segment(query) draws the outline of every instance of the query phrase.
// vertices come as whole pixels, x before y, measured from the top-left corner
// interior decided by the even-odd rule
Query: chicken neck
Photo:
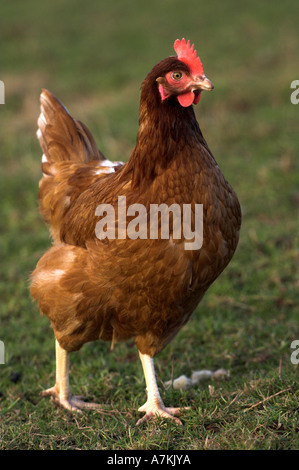
[[[161,102],[155,81],[150,89],[151,80],[147,79],[144,84],[141,95],[139,118],[139,129],[135,147],[127,165],[127,171],[132,171],[132,186],[136,188],[140,186],[141,190],[151,184],[157,176],[162,174],[175,160],[182,157],[188,148],[190,153],[194,147],[197,152],[200,145],[206,145],[195,116],[195,114],[192,106],[184,108],[180,105],[175,97],[171,98],[165,102]]]

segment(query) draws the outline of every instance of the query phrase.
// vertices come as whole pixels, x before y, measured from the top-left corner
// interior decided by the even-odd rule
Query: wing
[[[95,141],[91,133],[83,123],[73,118],[62,103],[52,94],[48,90],[43,90],[40,97],[41,111],[38,121],[37,136],[43,151],[42,162],[43,177],[40,182],[39,189],[39,198],[40,210],[45,220],[51,227],[51,231],[54,241],[61,241],[60,233],[66,215],[72,209],[79,197],[95,184],[102,186],[108,176],[114,173],[122,167],[123,162],[112,162],[106,159],[98,149]],[[81,218],[85,220],[84,207],[81,207]]]

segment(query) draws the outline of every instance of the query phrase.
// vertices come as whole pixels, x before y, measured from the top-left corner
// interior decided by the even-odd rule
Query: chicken
[[[199,128],[192,105],[199,102],[202,90],[213,90],[213,85],[204,73],[202,64],[193,45],[183,39],[174,42],[175,55],[160,61],[145,78],[141,91],[139,128],[136,144],[127,163],[107,161],[99,150],[91,134],[81,122],[74,119],[60,102],[48,91],[42,90],[37,136],[43,151],[42,162],[43,177],[40,182],[39,197],[40,211],[51,231],[53,245],[40,259],[32,275],[31,295],[39,304],[41,312],[49,318],[56,338],[56,384],[41,394],[52,396],[55,402],[70,410],[98,407],[97,403],[86,403],[83,399],[72,395],[69,386],[69,353],[80,349],[83,344],[100,339],[114,343],[133,338],[138,349],[144,373],[148,400],[138,410],[145,413],[137,424],[158,416],[170,419],[179,424],[180,408],[167,408],[162,401],[156,381],[153,358],[170,342],[189,319],[207,290],[228,264],[237,246],[241,221],[240,205],[235,193],[222,174]],[[174,221],[184,222],[183,214],[177,219],[174,211],[169,210],[168,236],[162,236],[165,220],[158,212],[158,236],[153,237],[148,225],[141,227],[133,216],[145,207],[147,223],[151,207],[161,207],[190,209],[189,233],[180,236]],[[186,241],[196,238],[196,209],[202,206],[202,244],[186,248]],[[122,210],[124,201],[128,208],[124,222]],[[109,213],[115,216],[114,220],[106,219]]]

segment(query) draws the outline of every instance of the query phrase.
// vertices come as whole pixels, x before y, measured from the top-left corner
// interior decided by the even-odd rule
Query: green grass
[[[143,2],[85,2],[56,0],[46,3],[29,0],[25,2],[7,2],[1,6],[1,79],[6,85],[6,104],[0,106],[1,125],[0,129],[1,193],[0,338],[6,346],[6,365],[0,365],[0,449],[149,449],[153,450],[234,449],[299,449],[298,366],[290,363],[291,342],[299,337],[298,309],[299,265],[298,216],[299,208],[299,159],[298,107],[290,103],[290,83],[298,78],[298,2],[287,0],[280,2],[243,1],[238,7],[234,1],[184,2],[174,0]],[[128,159],[138,128],[139,86],[151,67],[161,59],[173,53],[172,42],[183,35],[195,42],[207,74],[216,87],[212,94],[204,94],[196,110],[202,130],[224,174],[237,192],[242,206],[243,222],[239,247],[231,264],[209,291],[192,318],[175,339],[155,360],[159,380],[169,380],[173,366],[175,377],[195,370],[223,368],[230,372],[227,380],[209,382],[182,392],[160,388],[166,405],[191,406],[182,416],[183,428],[161,420],[137,427],[138,408],[145,400],[144,380],[137,352],[132,342],[117,345],[112,353],[109,344],[101,342],[86,345],[80,352],[72,355],[71,384],[74,392],[108,405],[105,413],[90,411],[78,416],[56,408],[49,400],[40,397],[39,392],[54,383],[54,348],[52,331],[47,319],[41,317],[28,292],[28,278],[40,256],[50,244],[49,234],[38,212],[38,187],[41,153],[35,134],[39,105],[38,98],[41,87],[47,87],[62,99],[72,114],[85,122],[92,131],[102,151],[111,159]]]

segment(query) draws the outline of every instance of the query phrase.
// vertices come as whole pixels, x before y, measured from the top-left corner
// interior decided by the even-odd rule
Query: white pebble
[[[213,374],[212,371],[208,370],[199,370],[201,371],[197,371],[193,372],[191,378],[192,384],[196,384],[196,383],[210,379],[211,379]]]
[[[186,390],[192,386],[192,382],[190,378],[186,377],[185,375],[181,375],[181,376],[177,378],[172,382],[173,381],[169,381],[165,382],[165,387],[167,388],[171,386],[172,385],[174,389],[179,390]]]
[[[181,375],[181,376],[174,380],[173,383],[173,388],[177,390],[185,390],[191,387],[192,386],[192,382],[190,378],[186,377],[185,375]]]
[[[194,371],[192,374],[191,379],[186,376],[187,375],[182,375],[172,381],[171,380],[164,383],[166,388],[172,387],[177,390],[187,390],[192,386],[204,381],[216,379],[217,380],[223,380],[229,376],[228,372],[224,369],[221,368],[213,372],[210,370],[204,370]],[[213,393],[213,389],[211,389],[211,393]]]
[[[224,369],[220,368],[222,369],[219,369],[212,373],[212,377],[216,379],[223,379],[227,377],[228,377],[228,372]]]

